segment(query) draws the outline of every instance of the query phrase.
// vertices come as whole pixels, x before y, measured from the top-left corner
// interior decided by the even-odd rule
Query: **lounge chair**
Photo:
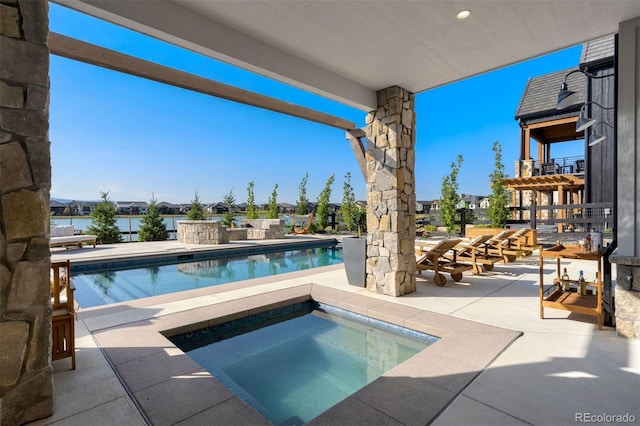
[[[50,234],[50,248],[59,247],[63,247],[66,249],[71,246],[82,248],[84,243],[92,244],[95,249],[97,236],[95,235],[84,235],[81,230],[76,232],[73,225],[68,225],[66,226],[59,226],[51,227]]]
[[[457,282],[461,280],[463,276],[463,272],[472,269],[471,265],[457,262],[455,247],[463,240],[459,239],[449,239],[440,241],[439,243],[432,247],[425,245],[420,245],[416,252],[416,265],[419,273],[424,270],[429,270],[434,271],[433,281],[438,286],[444,286],[446,282],[446,277],[439,272],[450,273],[452,279]],[[445,256],[451,251],[450,257]]]
[[[516,230],[505,230],[488,240],[486,243],[488,247],[488,253],[502,256],[506,264],[507,263],[513,262],[518,258],[523,258],[529,256],[533,253],[533,248],[529,247],[523,247],[519,248],[513,243],[514,239],[519,239],[521,235],[516,236]],[[517,232],[524,234],[525,230],[524,229]]]
[[[524,227],[520,229],[513,234],[508,238],[510,247],[523,252],[532,252],[525,255],[529,256],[534,250],[539,248],[539,245],[535,244],[532,244],[528,241],[534,241],[534,238],[529,239],[529,234],[533,234],[533,229]]]
[[[481,274],[482,270],[491,271],[494,267],[495,263],[504,262],[504,258],[501,256],[489,253],[489,247],[486,243],[494,236],[490,235],[481,235],[466,243],[461,243],[456,246],[456,261],[463,263],[470,263],[472,266],[472,270],[473,274],[477,275]]]

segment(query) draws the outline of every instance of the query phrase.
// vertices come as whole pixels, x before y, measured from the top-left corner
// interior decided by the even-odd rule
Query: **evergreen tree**
[[[343,188],[343,195],[342,204],[340,208],[340,213],[347,229],[350,232],[357,227],[357,220],[358,208],[355,202],[355,197],[353,189],[350,182],[351,176],[350,172],[346,172]]]
[[[308,214],[308,207],[309,201],[306,194],[306,187],[308,180],[308,173],[306,173],[301,182],[299,186],[299,199],[297,203],[296,213],[300,215],[304,215]]]
[[[187,220],[205,220],[205,212],[203,204],[200,201],[198,192],[196,189],[195,193],[194,198],[191,202],[190,210],[187,214]]]
[[[509,192],[504,184],[506,176],[502,162],[501,150],[501,146],[499,142],[495,141],[492,148],[494,152],[495,163],[493,172],[489,175],[492,193],[489,197],[489,216],[492,227],[496,227],[500,228],[505,227],[509,214]]]
[[[318,196],[317,204],[316,217],[317,222],[322,230],[323,230],[329,225],[328,220],[330,207],[329,204],[331,193],[331,187],[335,179],[335,175],[331,175],[326,182],[325,186]]]
[[[246,213],[247,219],[257,219],[258,215],[255,203],[254,190],[254,183],[252,180],[247,187],[248,196],[247,194],[247,202]]]
[[[457,162],[451,162],[451,174],[443,178],[441,193],[440,208],[440,217],[449,235],[455,228],[455,217],[457,205],[459,200],[457,176],[463,161],[462,155],[458,155]]]
[[[157,200],[152,196],[148,211],[141,219],[141,224],[138,233],[138,241],[165,241],[170,237],[166,226],[159,212],[157,205]]]
[[[226,213],[223,216],[223,221],[222,219],[223,224],[230,227],[234,227],[234,220],[233,205],[235,202],[235,197],[232,189],[229,193],[225,194],[223,198],[223,202],[227,209]]]
[[[278,219],[279,215],[278,216],[277,198],[277,194],[278,184],[275,184],[275,186],[271,195],[269,199],[269,209],[267,214],[267,218],[270,219]]]
[[[87,234],[93,235],[97,236],[96,242],[99,244],[108,244],[121,242],[121,236],[120,231],[116,223],[117,210],[115,205],[109,200],[108,196],[109,192],[100,191],[101,201],[94,207],[91,213],[91,223],[87,230]]]

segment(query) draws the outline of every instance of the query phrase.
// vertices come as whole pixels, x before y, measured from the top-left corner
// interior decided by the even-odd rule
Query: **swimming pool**
[[[78,304],[84,308],[104,305],[234,282],[342,263],[342,252],[340,247],[333,246],[302,248],[222,257],[219,252],[209,254],[210,258],[199,256],[198,260],[193,260],[191,256],[175,256],[170,259],[145,259],[144,267],[140,266],[139,261],[119,262],[115,264],[105,264],[102,269],[85,265],[81,267],[74,267],[72,275],[75,288],[75,298]]]
[[[172,337],[172,342],[261,414],[273,424],[299,425],[307,422],[373,381],[394,367],[402,363],[437,340],[433,336],[389,324],[316,302],[305,302],[217,326]]]

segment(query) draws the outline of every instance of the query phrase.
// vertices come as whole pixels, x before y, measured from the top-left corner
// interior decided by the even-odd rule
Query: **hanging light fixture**
[[[561,110],[566,108],[574,103],[572,97],[575,93],[574,91],[568,90],[568,87],[566,83],[562,83],[560,91],[558,95],[557,103],[556,108],[557,110]]]
[[[575,69],[566,74],[561,85],[558,95],[557,99],[556,110],[561,110],[575,104],[577,99],[576,92],[569,90],[567,80],[569,76],[573,74],[578,72],[583,74],[590,79],[598,79],[608,77],[611,75],[603,75],[599,76],[592,74],[585,70],[581,69]]]
[[[582,105],[580,110],[579,117],[576,123],[576,132],[580,132],[590,127],[596,123],[598,120],[587,116],[585,111],[586,103]]]
[[[606,136],[597,134],[594,130],[592,133],[591,140],[592,138],[591,142],[587,145],[590,146],[590,147],[598,144],[606,139]]]
[[[606,136],[596,133],[595,126],[592,130],[592,132],[588,146],[594,146],[598,144],[606,139]],[[610,124],[606,122],[600,122],[595,125],[606,125],[612,128],[612,129],[615,127]]]
[[[575,73],[580,72],[590,77],[591,75],[580,69],[576,69],[566,74],[560,88],[558,95],[556,107],[557,110],[561,110],[567,108],[575,103],[575,96],[576,92],[569,90],[568,87],[567,80],[569,76]]]
[[[590,101],[583,104],[580,110],[579,117],[576,123],[576,132],[580,132],[596,124],[597,120],[586,115],[586,106],[590,104],[594,104],[605,110],[610,110],[614,107],[605,107],[598,103],[594,101]]]

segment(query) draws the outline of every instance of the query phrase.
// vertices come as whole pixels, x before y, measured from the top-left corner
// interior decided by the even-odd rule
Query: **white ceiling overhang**
[[[214,0],[55,0],[61,4],[200,53],[367,111],[377,108],[376,91],[396,84],[416,93],[577,44],[618,31],[619,23],[640,16],[640,0],[429,0],[425,1],[383,0],[334,1],[330,0]],[[471,17],[459,21],[454,15],[462,9],[471,9]]]

